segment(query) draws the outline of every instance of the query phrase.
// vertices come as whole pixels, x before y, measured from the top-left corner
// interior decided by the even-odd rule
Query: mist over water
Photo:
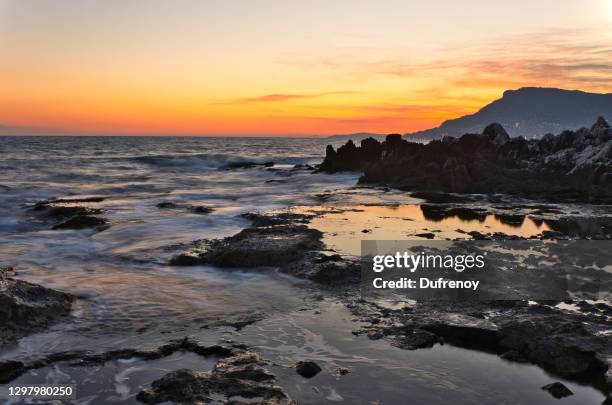
[[[180,244],[199,239],[232,235],[249,224],[240,214],[279,208],[294,204],[314,203],[318,192],[353,186],[357,176],[353,174],[331,176],[293,168],[299,165],[319,163],[327,141],[316,139],[240,138],[67,137],[4,137],[0,143],[0,188],[0,264],[14,266],[19,277],[80,295],[75,322],[60,327],[65,348],[102,342],[103,348],[115,345],[114,337],[129,336],[139,333],[162,333],[189,325],[196,329],[229,316],[296,306],[296,292],[288,293],[292,285],[274,272],[224,272],[208,267],[174,269],[166,265],[166,260],[180,249]],[[111,226],[102,232],[51,230],[53,222],[37,214],[32,208],[35,203],[46,199],[100,196],[104,201],[78,204],[101,209]],[[240,162],[269,162],[276,163],[271,168],[227,169],[228,164]],[[62,344],[47,345],[44,338],[34,352],[58,350]],[[205,206],[215,209],[211,214],[193,213],[187,206]],[[180,207],[160,210],[156,205],[161,202],[176,202]]]

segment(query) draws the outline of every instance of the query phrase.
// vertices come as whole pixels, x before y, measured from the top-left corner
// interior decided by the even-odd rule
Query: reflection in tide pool
[[[315,217],[312,222],[311,226],[324,232],[326,245],[330,248],[346,254],[360,255],[361,239],[376,240],[424,239],[419,234],[433,232],[435,239],[464,239],[469,237],[466,233],[473,231],[484,233],[494,233],[499,232],[509,235],[528,237],[539,234],[551,228],[545,223],[538,223],[526,216],[516,223],[510,224],[491,214],[487,214],[466,218],[451,212],[445,217],[435,216],[428,216],[425,206],[417,204],[408,204],[404,205],[358,205],[329,207],[323,206],[294,207],[292,211],[304,213],[323,212],[323,215]]]

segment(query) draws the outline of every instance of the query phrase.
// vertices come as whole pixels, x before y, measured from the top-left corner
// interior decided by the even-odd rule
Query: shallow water
[[[403,204],[399,205],[335,205],[331,208],[330,205],[294,207],[293,211],[303,213],[324,212],[312,221],[311,226],[325,233],[324,241],[328,247],[344,254],[355,255],[361,255],[361,240],[387,240],[428,239],[418,235],[424,233],[433,233],[435,239],[462,239],[469,238],[467,232],[475,231],[492,233],[499,232],[509,235],[528,237],[539,234],[551,228],[545,223],[538,224],[529,217],[525,217],[521,223],[516,225],[510,225],[502,222],[499,218],[492,214],[486,215],[481,219],[463,219],[455,215],[440,219],[433,219],[426,216],[423,206],[419,204]]]
[[[527,219],[519,226],[510,226],[489,215],[482,221],[466,221],[453,217],[435,221],[424,217],[419,201],[405,193],[354,187],[358,174],[323,175],[292,167],[296,164],[320,163],[327,141],[308,139],[112,138],[3,138],[0,142],[0,265],[14,265],[19,278],[75,294],[79,297],[70,318],[1,350],[1,358],[36,359],[50,353],[80,349],[98,352],[121,348],[153,347],[189,335],[211,344],[223,339],[247,343],[284,366],[274,368],[282,384],[299,403],[343,402],[348,403],[407,403],[473,403],[477,401],[508,403],[557,403],[538,387],[556,380],[534,366],[509,364],[495,356],[446,346],[410,352],[391,347],[388,343],[351,335],[358,326],[341,304],[313,298],[319,293],[308,283],[280,274],[273,269],[240,269],[229,271],[206,266],[179,268],[166,265],[168,259],[183,248],[179,245],[198,239],[233,235],[249,223],[239,215],[247,212],[286,209],[328,211],[311,225],[329,232],[324,240],[330,247],[349,254],[359,254],[360,239],[407,239],[420,232],[435,232],[436,237],[466,237],[456,229],[529,236],[548,229]],[[80,403],[120,402],[132,403],[138,390],[173,368],[209,369],[213,360],[179,353],[156,361],[111,362],[102,367],[82,369],[60,364],[26,374],[13,383],[78,382]],[[54,223],[31,210],[33,204],[47,198],[101,196],[104,202],[80,204],[102,209],[111,226],[103,231],[51,231]],[[323,364],[326,372],[309,381],[296,375],[291,364],[307,357]],[[603,397],[597,390],[567,382],[576,396],[564,399],[563,403],[595,403]],[[227,163],[276,161],[275,167],[225,170]],[[251,317],[261,320],[238,331],[223,324]],[[196,214],[184,207],[200,204],[215,209],[211,214]],[[333,371],[339,366],[352,368],[350,375],[336,378]],[[166,201],[181,203],[179,208],[159,209],[155,204]]]
[[[358,327],[351,315],[341,304],[326,303],[317,311],[306,311],[264,321],[245,328],[243,334],[252,342],[256,342],[260,351],[282,364],[290,364],[294,360],[315,360],[325,371],[309,380],[305,380],[286,368],[278,370],[281,382],[300,403],[332,403],[341,401],[352,404],[469,404],[480,403],[529,404],[557,404],[558,400],[539,388],[553,381],[562,381],[575,395],[564,399],[563,404],[600,403],[604,396],[592,388],[551,376],[536,366],[507,362],[492,354],[477,352],[446,345],[437,345],[429,350],[408,351],[392,347],[384,340],[371,340],[364,336],[354,336],[347,332]],[[338,367],[348,367],[352,371],[344,376],[335,376]]]
[[[275,315],[243,329],[239,333],[231,330],[198,332],[191,335],[199,339],[210,339],[221,336],[223,340],[248,344],[274,363],[270,368],[277,376],[281,386],[301,404],[330,404],[339,402],[353,404],[468,404],[479,403],[530,404],[557,404],[559,401],[540,388],[554,381],[561,381],[575,394],[563,400],[563,404],[595,404],[601,402],[605,396],[592,388],[549,375],[536,366],[506,362],[495,355],[445,345],[426,350],[407,351],[392,347],[384,340],[373,341],[364,336],[354,336],[349,332],[359,326],[342,304],[327,300],[292,313]],[[134,359],[107,362],[104,366],[70,367],[65,363],[30,372],[16,380],[14,384],[40,383],[77,384],[78,404],[106,402],[136,403],[135,395],[152,381],[173,370],[184,367],[206,372],[212,368],[215,358],[198,356],[192,353],[176,353],[165,358],[149,361]],[[315,360],[324,370],[312,379],[305,379],[294,372],[293,365],[298,360]],[[351,373],[341,376],[336,374],[339,367],[347,368]]]

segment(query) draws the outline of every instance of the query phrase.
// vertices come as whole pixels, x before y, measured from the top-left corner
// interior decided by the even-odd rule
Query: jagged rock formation
[[[408,310],[401,309],[393,310],[370,303],[358,302],[349,305],[352,312],[368,325],[353,333],[366,335],[371,339],[388,339],[394,346],[408,350],[431,347],[437,344],[450,343],[457,346],[496,353],[508,361],[533,363],[556,375],[571,379],[601,381],[606,391],[612,387],[612,342],[603,332],[610,329],[611,322],[607,316],[600,316],[612,309],[604,304],[597,308],[588,308],[588,303],[584,301],[576,302],[585,312],[562,312],[548,305],[529,305],[524,301],[456,302],[432,301],[420,301]]]
[[[288,213],[262,214],[250,213],[242,216],[253,221],[253,225],[232,236],[221,239],[193,241],[184,252],[170,259],[170,265],[183,266],[206,264],[221,267],[279,267],[281,271],[299,277],[323,283],[332,283],[339,280],[357,282],[360,268],[358,262],[346,259],[338,255],[328,255],[323,252],[324,246],[321,240],[323,234],[319,231],[303,225],[312,219],[311,215]]]
[[[363,140],[358,147],[351,140],[336,150],[331,146],[327,146],[326,157],[318,170],[330,173],[349,170],[360,170],[365,173],[360,179],[361,183],[384,184],[411,191],[436,191],[462,193],[497,193],[520,194],[539,197],[553,197],[558,200],[612,201],[612,130],[607,122],[601,116],[590,129],[582,128],[576,131],[565,131],[558,135],[548,134],[539,140],[527,140],[521,137],[511,138],[500,124],[495,123],[486,127],[482,134],[466,134],[458,138],[447,137],[424,144],[405,141],[397,134],[388,135],[383,143],[370,139]]]

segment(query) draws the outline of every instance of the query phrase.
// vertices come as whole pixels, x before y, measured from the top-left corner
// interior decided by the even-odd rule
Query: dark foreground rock
[[[233,236],[219,240],[211,240],[203,251],[192,254],[186,253],[172,260],[172,264],[185,264],[185,255],[192,255],[194,263],[210,264],[222,267],[256,267],[284,265],[300,258],[307,251],[321,248],[320,238],[322,233],[302,225],[277,225],[279,226],[247,228]]]
[[[321,171],[333,173],[338,171],[353,170],[364,171],[360,183],[384,184],[411,191],[467,193],[504,193],[553,198],[557,200],[573,200],[599,202],[612,202],[612,130],[604,119],[600,118],[590,129],[584,128],[574,131],[565,131],[556,136],[549,134],[538,140],[527,140],[521,137],[512,139],[499,124],[491,124],[480,134],[467,134],[457,139],[447,138],[424,144],[405,141],[400,135],[389,135],[383,143],[371,138],[363,140],[358,147],[351,141],[336,150],[328,145],[325,159],[320,167]]]
[[[19,361],[7,360],[0,360],[0,384],[5,384],[20,376],[25,370],[24,363]]]
[[[276,382],[276,377],[265,368],[269,363],[261,358],[257,353],[246,351],[220,360],[210,372],[195,371],[186,369],[181,369],[168,373],[160,379],[153,382],[150,389],[141,391],[137,396],[138,401],[151,404],[170,402],[196,404],[194,403],[206,403],[214,401],[229,404],[251,403],[287,405],[295,404]]]
[[[12,278],[12,268],[0,268],[0,345],[14,341],[23,336],[43,329],[60,318],[69,314],[74,297],[68,294],[23,281]]]
[[[317,375],[317,374],[323,370],[315,362],[311,361],[299,361],[295,367],[297,373],[302,376],[306,378],[311,378]]]
[[[612,320],[603,316],[593,316],[588,313],[570,313],[545,305],[528,305],[523,301],[500,301],[476,303],[435,301],[418,303],[410,307],[394,310],[389,310],[358,299],[348,307],[370,325],[354,333],[365,334],[373,339],[385,338],[398,347],[409,350],[432,346],[438,343],[449,343],[462,347],[495,353],[510,361],[531,362],[557,375],[578,380],[598,381],[612,388],[612,341],[605,333],[612,328]]]
[[[566,387],[565,385],[560,382],[555,382],[544,386],[543,385],[542,389],[549,392],[552,396],[558,399],[573,395],[573,392]]]
[[[336,255],[329,255],[323,252],[322,233],[305,225],[313,216],[290,213],[278,213],[276,214],[248,214],[243,216],[253,221],[253,225],[232,236],[215,240],[205,240],[193,242],[189,249],[171,259],[169,264],[181,266],[188,265],[208,264],[220,267],[240,268],[249,267],[278,267],[284,272],[295,276],[329,284],[339,280],[351,280],[358,281],[360,270],[358,262]]]
[[[272,167],[276,164],[275,163],[270,161],[268,162],[262,162],[264,163],[256,162],[249,161],[247,162],[236,162],[230,163],[225,166],[225,169],[246,169],[260,167],[265,167],[267,168]]]

